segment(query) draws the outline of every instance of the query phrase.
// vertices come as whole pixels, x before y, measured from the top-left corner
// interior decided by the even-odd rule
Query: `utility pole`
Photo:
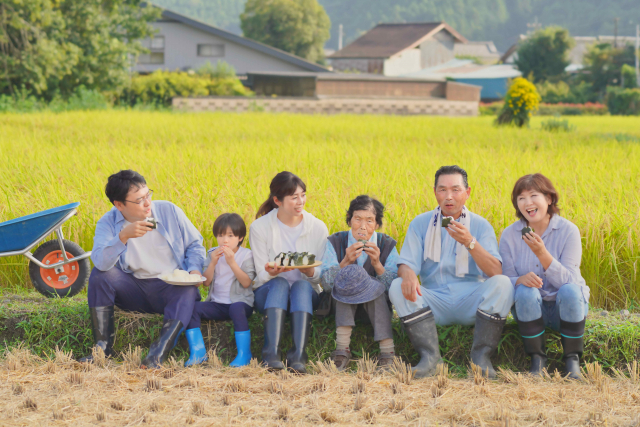
[[[542,25],[542,24],[538,22],[538,18],[536,15],[534,18],[534,22],[532,23],[527,23],[526,25],[528,29],[527,32],[529,34],[534,33],[543,26]]]
[[[636,82],[636,86],[640,88],[640,25],[636,25],[636,32],[635,55],[635,64]]]
[[[618,47],[617,43],[618,27],[619,18],[617,17],[615,18],[614,19],[614,48],[616,48]]]
[[[343,44],[343,34],[344,36],[343,30],[343,26],[341,23],[339,26],[338,45],[338,50],[342,50]]]

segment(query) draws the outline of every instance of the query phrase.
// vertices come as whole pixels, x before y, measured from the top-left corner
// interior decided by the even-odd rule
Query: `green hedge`
[[[0,341],[3,351],[21,343],[39,355],[51,354],[57,346],[65,351],[72,350],[75,356],[88,354],[93,342],[86,300],[82,298],[48,300],[34,294],[28,297],[6,297],[0,301]],[[598,361],[605,367],[622,367],[640,356],[640,317],[632,314],[627,320],[615,315],[602,317],[592,312],[587,321],[584,361]],[[116,352],[125,351],[130,346],[139,346],[146,352],[149,345],[158,335],[161,328],[162,316],[128,313],[116,310],[117,333],[115,347]],[[465,373],[469,362],[468,357],[473,337],[473,328],[460,326],[443,326],[438,328],[441,349],[444,359],[451,364],[451,370],[459,374]],[[515,370],[527,370],[528,360],[524,353],[515,322],[509,321],[506,325],[498,353],[494,358],[494,364]],[[335,324],[333,318],[321,319],[314,318],[308,351],[311,360],[323,360],[329,357],[335,346]],[[215,346],[222,358],[230,362],[235,355],[235,347],[231,322],[203,322],[202,328],[207,346]],[[362,351],[372,354],[378,353],[378,345],[371,340],[373,333],[371,325],[359,324],[353,330],[351,347],[356,357],[361,356]],[[396,317],[393,322],[396,353],[409,362],[416,363],[418,359],[399,321]],[[262,316],[255,314],[250,319],[253,356],[259,358],[263,340]],[[548,330],[548,351],[551,369],[562,367],[560,339],[557,333]],[[173,355],[176,359],[188,357],[188,346],[183,335]],[[282,348],[285,352],[291,344],[288,323]]]
[[[131,88],[127,89],[121,94],[119,99],[121,103],[132,105],[147,104],[162,106],[167,106],[171,105],[172,98],[178,96],[186,97],[197,96],[249,96],[253,94],[248,88],[244,87],[238,78],[233,76],[214,77],[193,72],[186,72],[178,71],[172,72],[159,70],[147,75],[137,75],[132,79]]]
[[[625,89],[618,87],[607,87],[607,105],[612,115],[640,115],[640,88],[632,89]]]
[[[598,103],[588,103],[590,102],[582,104],[569,104],[565,103],[553,104],[549,104],[541,103],[537,112],[536,115],[541,116],[572,115],[605,115],[609,113],[606,105]],[[481,104],[479,108],[480,115],[497,115],[501,110],[504,103],[500,101],[486,104]]]

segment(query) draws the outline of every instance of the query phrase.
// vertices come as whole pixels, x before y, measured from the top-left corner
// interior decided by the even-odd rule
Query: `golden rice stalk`
[[[65,416],[64,412],[62,410],[54,409],[53,408],[52,414],[52,418],[55,420],[64,420]]]
[[[639,380],[640,374],[640,372],[637,360],[634,360],[631,364],[627,364],[627,368],[631,382],[634,384],[637,384]]]
[[[351,392],[354,394],[364,393],[366,390],[366,384],[363,380],[357,379],[352,385]]]
[[[191,411],[194,415],[199,416],[200,416],[204,415],[205,411],[205,406],[204,402],[200,401],[193,401],[192,404]]]
[[[332,359],[328,359],[324,361],[320,361],[310,362],[310,364],[314,372],[317,374],[328,376],[334,375],[339,373],[339,372]]]
[[[124,369],[129,371],[132,370],[136,370],[140,367],[142,359],[141,354],[142,356],[142,349],[137,346],[133,349],[130,343],[128,348],[129,349],[122,353],[121,357],[123,361],[123,365]]]
[[[436,386],[441,389],[445,389],[449,383],[449,369],[447,364],[442,363],[437,366]]]
[[[37,410],[38,405],[37,404],[35,400],[31,397],[28,397],[24,400],[23,405],[23,406],[25,409],[34,411]]]
[[[320,392],[324,392],[326,391],[328,387],[328,383],[326,379],[327,378],[320,378],[313,382],[312,387],[311,385],[310,391],[311,393]]]
[[[586,363],[584,368],[582,368],[581,372],[583,377],[588,383],[593,384],[601,383],[605,376],[600,365],[597,361],[592,363]]]
[[[55,363],[60,366],[67,366],[76,362],[74,360],[72,351],[65,352],[64,350],[60,350],[57,345],[55,351]]]
[[[106,421],[106,412],[103,410],[96,413],[96,419],[98,422],[102,422]]]
[[[18,383],[14,383],[13,385],[12,383],[12,393],[15,395],[19,395],[23,393],[24,391],[24,387],[22,384]]]
[[[258,369],[262,368],[261,364],[258,360],[257,358],[253,358],[250,360],[249,367],[253,369]]]
[[[388,405],[389,410],[392,412],[400,412],[404,410],[406,406],[406,401],[402,400],[391,399]]]
[[[286,404],[284,404],[279,407],[276,409],[277,418],[283,420],[287,420],[289,419],[291,415],[291,411],[290,407]]]
[[[124,411],[125,407],[121,402],[117,401],[113,401],[110,403],[110,407],[113,409],[117,411]]]
[[[334,423],[338,422],[338,419],[336,415],[330,410],[324,410],[320,412],[320,417],[324,422],[329,423]]]
[[[209,349],[207,353],[208,359],[205,363],[209,366],[216,369],[219,369],[223,367],[223,363],[222,362],[218,356],[215,347],[214,349],[213,347]]]
[[[354,411],[358,411],[363,408],[367,400],[366,396],[364,394],[358,393],[355,397],[354,404],[354,408],[353,406]]]
[[[146,379],[146,386],[145,390],[150,392],[153,391],[157,391],[162,390],[162,381],[158,378],[154,376],[151,377]]]
[[[391,371],[398,381],[406,385],[410,385],[413,379],[413,371],[410,365],[405,363],[402,359],[398,357],[394,357],[394,362]]]
[[[374,374],[376,371],[378,363],[377,359],[372,359],[368,353],[363,353],[363,357],[357,360],[357,372],[360,377],[364,379],[370,379],[370,375]]]
[[[244,381],[240,380],[231,380],[225,385],[225,389],[231,392],[235,393],[242,392],[246,391],[246,385]]]
[[[283,393],[283,387],[281,383],[276,381],[271,381],[269,384],[269,392],[273,394],[278,394],[282,395]]]
[[[393,394],[398,394],[402,393],[402,386],[400,382],[396,381],[397,382],[393,382],[390,384],[390,388]]]
[[[102,368],[106,365],[106,361],[107,361],[105,354],[102,348],[98,346],[94,346],[92,349],[93,365],[97,367]]]
[[[488,376],[488,371],[486,377],[484,372],[483,372],[481,367],[471,362],[470,367],[470,371],[469,376],[473,377],[475,385],[480,386],[484,385]]]
[[[175,369],[169,368],[161,370],[160,375],[165,379],[170,379],[174,377],[176,372]]]
[[[367,424],[376,424],[376,411],[372,408],[368,408],[362,412],[363,418]]]
[[[79,372],[71,372],[68,377],[67,380],[71,385],[79,385],[83,384],[84,380],[84,376]]]

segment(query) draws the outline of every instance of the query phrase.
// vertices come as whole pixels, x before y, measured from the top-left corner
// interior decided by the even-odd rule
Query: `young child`
[[[204,285],[209,287],[209,294],[205,301],[196,303],[191,321],[186,333],[190,349],[190,357],[184,366],[190,366],[204,362],[207,358],[200,325],[201,319],[212,320],[232,320],[235,331],[235,337],[238,353],[230,365],[236,367],[248,365],[252,357],[250,346],[251,341],[248,320],[253,311],[254,296],[252,284],[256,274],[251,250],[241,247],[246,235],[246,226],[242,218],[237,213],[226,213],[219,216],[214,222],[213,231],[219,246],[209,250],[203,268],[203,274],[206,279]]]

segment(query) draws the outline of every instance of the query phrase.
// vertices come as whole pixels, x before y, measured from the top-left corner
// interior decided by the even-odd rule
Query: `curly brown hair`
[[[559,196],[555,188],[549,179],[545,176],[539,173],[526,175],[518,179],[513,189],[511,196],[511,200],[516,212],[516,216],[521,220],[525,220],[524,216],[520,211],[517,204],[517,197],[524,191],[536,191],[550,198],[551,202],[549,206],[548,211],[550,218],[554,215],[560,213],[560,209],[558,206]]]

